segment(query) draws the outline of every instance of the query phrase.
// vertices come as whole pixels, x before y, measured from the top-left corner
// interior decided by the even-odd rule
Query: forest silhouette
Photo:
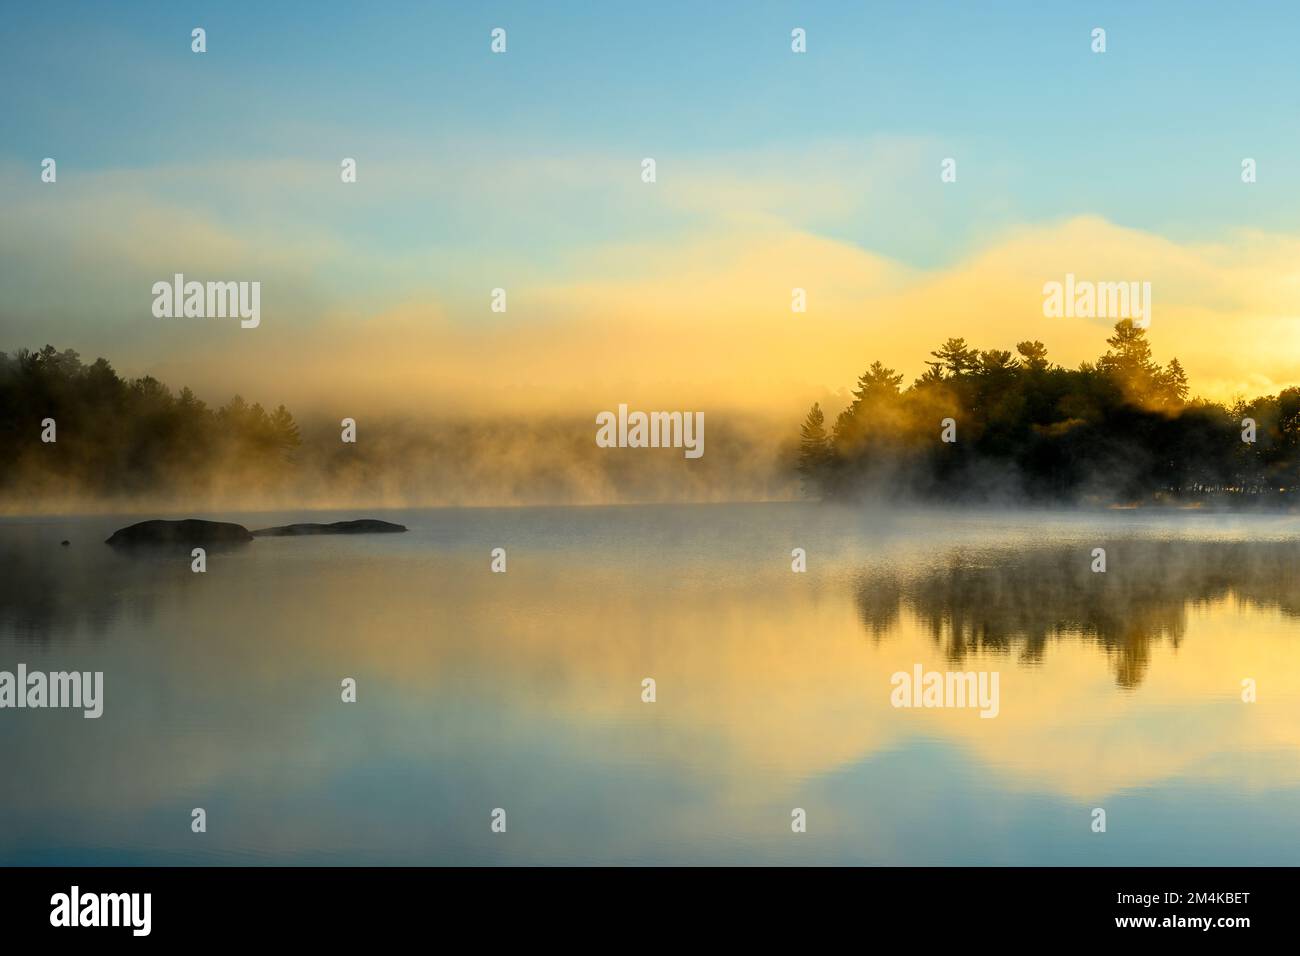
[[[144,513],[321,508],[542,505],[769,498],[787,499],[797,492],[793,443],[780,447],[781,421],[737,415],[710,442],[708,455],[684,469],[681,457],[609,454],[596,446],[588,409],[507,416],[440,409],[365,408],[361,441],[341,442],[341,416],[359,411],[355,403],[319,406],[295,417],[283,405],[270,410],[237,395],[221,407],[209,407],[187,387],[177,393],[153,377],[123,378],[103,357],[87,365],[75,351],[50,347],[0,354],[0,512],[126,511]],[[45,418],[55,420],[56,442],[42,442]]]
[[[931,354],[927,372],[903,389],[903,375],[875,361],[859,379],[851,402],[828,428],[821,405],[814,403],[801,428],[798,468],[805,497],[843,500],[867,496],[994,500],[1016,503],[1063,500],[1123,503],[1212,498],[1233,501],[1291,501],[1300,475],[1300,389],[1290,387],[1279,394],[1225,404],[1190,398],[1187,377],[1176,357],[1163,366],[1153,361],[1145,330],[1128,319],[1115,324],[1105,355],[1071,370],[1052,363],[1041,341],[1019,342],[1015,352],[977,349],[953,337]],[[941,441],[942,421],[953,419],[956,440]],[[1254,442],[1246,441],[1244,419],[1254,420]]]
[[[1144,331],[1126,320],[1115,325],[1104,356],[1070,370],[1051,362],[1041,341],[1020,342],[1015,352],[977,349],[955,337],[932,352],[926,373],[904,389],[902,374],[875,361],[859,379],[851,401],[830,424],[817,403],[803,422],[797,452],[776,451],[756,435],[737,435],[734,449],[719,445],[707,479],[736,491],[753,487],[752,471],[774,488],[795,471],[805,496],[833,500],[918,498],[949,501],[1145,503],[1166,500],[1290,503],[1300,482],[1300,389],[1224,404],[1189,397],[1188,379],[1177,359],[1157,365]],[[590,439],[555,421],[523,451],[517,428],[493,439],[507,445],[465,453],[466,441],[485,426],[444,421],[437,429],[396,429],[371,441],[366,455],[342,456],[337,441],[305,443],[293,415],[282,405],[270,411],[237,395],[224,405],[211,408],[186,387],[176,393],[151,376],[123,379],[103,357],[86,365],[76,351],[47,347],[0,355],[0,499],[8,502],[135,500],[163,491],[193,502],[221,490],[289,495],[342,493],[373,498],[380,488],[398,500],[444,486],[459,495],[484,485],[483,468],[501,473],[501,484],[553,492],[544,496],[566,501],[593,487],[611,496],[635,477],[621,457],[580,458]],[[684,477],[662,468],[644,492],[671,493]],[[941,442],[941,422],[953,419],[956,441]],[[57,442],[42,442],[45,419],[56,422]],[[1253,442],[1243,441],[1243,419],[1253,420]]]
[[[225,405],[212,410],[186,387],[177,394],[151,376],[124,380],[103,357],[86,366],[72,349],[59,351],[48,345],[37,351],[22,349],[11,356],[0,352],[0,491],[37,496],[70,488],[81,494],[104,495],[143,493],[162,488],[184,487],[200,491],[211,483],[218,471],[254,474],[260,482],[282,480],[290,474],[300,437],[292,415],[281,405],[271,412],[236,395]],[[54,419],[56,441],[43,442],[41,421]]]

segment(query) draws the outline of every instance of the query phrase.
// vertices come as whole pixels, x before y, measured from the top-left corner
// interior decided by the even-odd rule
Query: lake
[[[262,539],[208,552],[206,574],[191,573],[188,551],[117,552],[102,543],[113,530],[147,515],[0,519],[0,669],[103,671],[103,717],[90,721],[78,710],[0,709],[0,864],[1289,864],[1300,864],[1300,517],[1172,511],[997,511],[839,508],[807,503],[213,514],[249,527],[372,516],[408,525],[407,535]],[[969,707],[894,707],[893,674],[997,672],[999,702],[993,718]],[[507,572],[490,571],[492,548],[506,549]],[[207,832],[191,832],[192,809],[206,810]],[[807,572],[792,572],[794,548],[805,549]],[[356,703],[342,701],[343,679],[356,680]],[[1093,572],[1095,548],[1105,549],[1106,572]],[[792,832],[794,810],[803,810],[807,832]],[[505,832],[492,832],[496,809],[505,810]],[[644,679],[654,679],[654,702],[642,701]],[[1095,809],[1105,810],[1106,832],[1094,832]],[[1254,681],[1256,700],[1243,701],[1243,681]]]

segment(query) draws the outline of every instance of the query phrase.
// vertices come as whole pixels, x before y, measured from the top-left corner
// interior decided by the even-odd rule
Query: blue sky
[[[686,266],[662,260],[671,252],[713,240],[693,257],[726,268],[732,246],[775,230],[891,264],[889,284],[959,268],[1029,230],[1051,231],[1086,216],[1112,227],[1100,244],[1144,236],[1153,260],[1179,259],[1179,276],[1199,276],[1202,266],[1159,251],[1172,242],[1206,256],[1227,245],[1243,270],[1253,261],[1240,234],[1269,249],[1296,231],[1300,176],[1300,69],[1292,47],[1297,8],[1283,3],[1157,2],[732,2],[554,3],[59,3],[5,7],[0,42],[0,202],[10,214],[0,237],[4,349],[43,337],[107,351],[118,341],[147,369],[184,341],[140,322],[140,289],[175,271],[231,271],[268,277],[267,302],[297,334],[328,313],[370,318],[417,300],[471,327],[486,289],[500,284],[537,292],[595,280],[675,281]],[[650,155],[660,164],[656,191],[640,189],[638,163]],[[340,190],[337,171],[342,156],[358,159],[360,182]],[[569,312],[558,296],[527,314],[538,323]],[[44,156],[59,160],[57,193],[38,179]],[[957,158],[958,184],[938,186],[939,160]],[[1257,159],[1259,181],[1246,189],[1239,180],[1242,157]],[[508,30],[508,54],[489,53],[490,29]],[[807,29],[808,53],[790,53],[791,28]],[[207,29],[208,53],[190,52],[192,27]],[[1092,53],[1090,32],[1107,29],[1107,53]],[[846,262],[841,287],[872,265]],[[1294,315],[1267,295],[1272,322]]]
[[[670,159],[885,136],[924,138],[959,159],[962,175],[996,187],[1009,219],[1039,220],[1089,211],[1119,223],[1181,236],[1206,235],[1227,224],[1286,227],[1298,212],[1293,190],[1280,188],[1300,175],[1297,115],[1300,75],[1294,51],[1295,8],[1279,3],[575,3],[324,3],[163,3],[26,5],[8,10],[0,49],[0,82],[12,101],[0,117],[2,153],[17,162],[61,155],[69,169],[139,169],[177,161],[353,154],[419,143],[435,153],[469,144],[498,150],[645,154]],[[1260,160],[1260,185],[1246,205],[1232,174],[1243,155]],[[959,249],[941,242],[898,251],[917,262],[932,261]],[[488,53],[488,30],[506,27],[511,48],[504,58]],[[191,55],[187,34],[197,24],[209,31],[209,53]],[[809,54],[793,57],[788,46],[792,26],[808,29]],[[839,225],[845,239],[881,243],[868,226]],[[1095,25],[1108,29],[1108,53],[1093,55],[1088,34]]]

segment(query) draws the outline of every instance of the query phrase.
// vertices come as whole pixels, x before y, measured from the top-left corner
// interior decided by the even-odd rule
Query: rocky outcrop
[[[251,535],[259,537],[338,534],[394,533],[408,531],[405,526],[375,519],[358,519],[327,524],[311,523],[301,523],[255,530]]]
[[[120,529],[107,539],[106,543],[117,546],[138,545],[184,545],[188,546],[248,542],[254,537],[246,528],[238,524],[197,519],[179,520],[148,520]]]
[[[141,522],[116,531],[105,543],[116,546],[133,545],[182,545],[191,546],[248,542],[258,537],[385,533],[404,532],[408,530],[405,526],[375,519],[361,519],[324,524],[314,523],[300,523],[261,529],[251,532],[240,524],[194,519],[179,520],[152,520]]]

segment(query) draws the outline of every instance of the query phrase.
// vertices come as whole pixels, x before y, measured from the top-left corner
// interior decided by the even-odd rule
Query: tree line
[[[1300,389],[1290,387],[1279,394],[1225,404],[1190,397],[1187,377],[1176,357],[1163,366],[1153,360],[1145,330],[1126,319],[1115,325],[1105,355],[1071,370],[1052,363],[1041,341],[1019,342],[1015,352],[977,349],[954,337],[932,352],[924,374],[903,389],[903,375],[875,361],[859,378],[851,401],[829,426],[819,403],[812,406],[801,427],[798,469],[805,496],[840,500],[867,495],[1016,501],[1089,500],[1128,502],[1225,496],[1241,500],[1292,496],[1300,479]],[[940,423],[951,421],[946,442]]]
[[[259,480],[281,479],[291,471],[300,438],[294,418],[282,404],[270,412],[236,395],[221,408],[210,408],[187,387],[176,394],[152,376],[124,380],[103,357],[87,366],[76,351],[48,346],[36,351],[22,349],[11,355],[0,352],[0,491],[12,497],[18,494],[128,495],[163,489],[204,490],[212,485],[219,472],[258,476]]]

